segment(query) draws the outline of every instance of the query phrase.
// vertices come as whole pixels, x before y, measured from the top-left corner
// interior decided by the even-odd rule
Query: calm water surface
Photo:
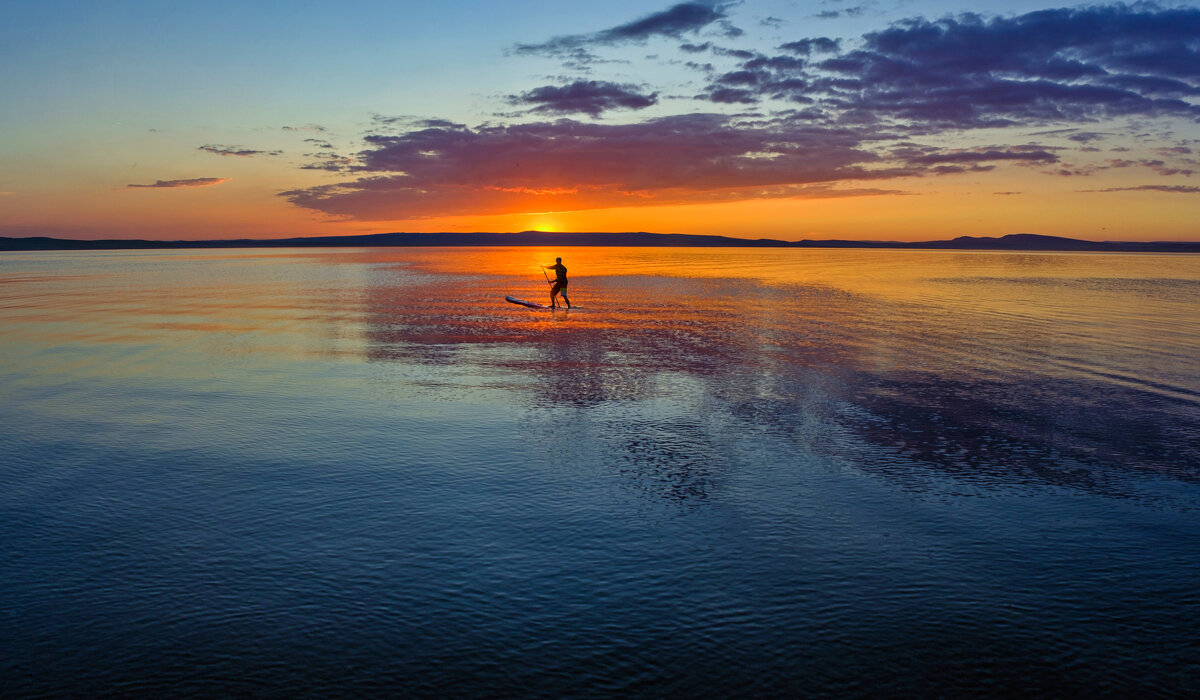
[[[171,694],[510,696],[1093,694],[1196,696],[1200,680],[1200,256],[869,251],[523,248],[20,253],[0,255],[0,694],[8,696]],[[504,303],[504,294],[542,301],[548,291],[537,266],[561,255],[571,271],[572,311],[539,312]]]

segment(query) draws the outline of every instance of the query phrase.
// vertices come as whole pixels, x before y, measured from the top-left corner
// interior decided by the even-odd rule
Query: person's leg
[[[551,301],[550,307],[552,308],[556,307],[556,298],[560,291],[559,285],[557,283],[552,286],[550,297]]]
[[[564,289],[561,293],[563,299],[566,301],[567,307],[569,310],[571,307],[571,303],[568,296],[567,295],[565,290]]]

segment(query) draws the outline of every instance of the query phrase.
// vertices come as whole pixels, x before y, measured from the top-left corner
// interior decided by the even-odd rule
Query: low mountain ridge
[[[524,231],[511,233],[481,232],[468,233],[452,232],[389,233],[343,236],[300,237],[280,239],[251,239],[172,241],[110,239],[106,240],[84,240],[43,237],[0,237],[0,251],[225,248],[323,247],[385,247],[530,246],[553,247],[591,246],[636,247],[762,247],[785,248],[860,248],[1037,251],[1151,252],[1200,252],[1200,242],[1172,241],[1142,242],[1094,241],[1027,233],[1010,234],[1000,237],[960,236],[950,240],[911,242],[844,240],[838,239],[789,241],[770,239],[747,239],[716,235],[637,232],[561,232]]]

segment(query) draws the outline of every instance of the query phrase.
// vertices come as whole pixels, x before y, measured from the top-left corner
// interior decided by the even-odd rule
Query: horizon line
[[[40,250],[302,247],[456,247],[549,245],[560,237],[559,245],[586,247],[722,247],[919,249],[1111,252],[1200,252],[1200,241],[1100,241],[1041,234],[1021,233],[992,236],[961,235],[951,239],[916,241],[892,241],[873,239],[804,239],[793,241],[769,238],[748,238],[715,234],[659,233],[641,231],[609,232],[565,232],[527,230],[512,232],[400,232],[271,238],[162,240],[144,239],[77,239],[46,236],[0,237],[0,251]]]

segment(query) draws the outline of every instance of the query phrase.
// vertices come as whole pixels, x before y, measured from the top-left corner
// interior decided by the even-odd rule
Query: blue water
[[[221,695],[597,696],[886,695],[1197,695],[1200,683],[1200,256],[644,249],[325,250],[17,253],[0,256],[0,691],[4,696]],[[504,303],[504,294],[538,299],[547,292],[530,259],[561,255],[571,270],[574,310],[549,314]]]

